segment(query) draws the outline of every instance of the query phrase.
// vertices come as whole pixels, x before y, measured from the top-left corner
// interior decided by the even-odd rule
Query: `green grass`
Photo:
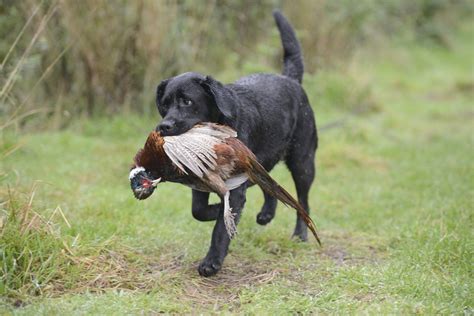
[[[364,102],[372,104],[370,110],[350,117],[342,126],[322,132],[318,154],[318,174],[309,199],[324,245],[321,249],[312,239],[307,245],[290,240],[295,218],[294,211],[279,205],[276,218],[268,227],[257,226],[254,219],[264,199],[258,188],[249,189],[245,211],[222,271],[215,277],[205,279],[198,276],[196,268],[207,249],[213,224],[193,221],[190,210],[190,190],[175,184],[162,185],[149,200],[139,202],[132,197],[127,178],[129,165],[134,154],[156,122],[156,118],[126,117],[77,122],[69,130],[22,135],[16,140],[25,144],[1,163],[8,175],[0,181],[18,193],[12,198],[21,214],[34,214],[33,209],[47,219],[59,205],[70,226],[57,213],[51,219],[53,232],[45,233],[44,228],[22,233],[16,229],[23,224],[13,221],[12,206],[5,207],[0,248],[11,257],[1,259],[3,267],[12,265],[12,258],[26,248],[31,250],[23,266],[2,279],[3,302],[0,307],[14,314],[96,314],[176,312],[205,313],[225,311],[255,314],[317,313],[445,313],[473,313],[473,181],[474,177],[473,152],[473,49],[472,32],[464,31],[454,41],[450,50],[434,46],[394,45],[381,53],[373,52],[360,58],[347,74],[326,74],[305,78],[305,85],[316,112],[319,125],[323,126]],[[281,164],[271,174],[294,194],[294,189],[289,172]],[[38,180],[33,205],[25,209],[33,183]],[[351,90],[353,86],[363,89],[362,94]],[[8,198],[4,189],[2,199]]]

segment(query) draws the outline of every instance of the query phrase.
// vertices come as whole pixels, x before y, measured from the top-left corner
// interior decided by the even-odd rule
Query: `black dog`
[[[241,78],[232,84],[224,85],[209,76],[188,72],[161,82],[157,88],[156,101],[159,112],[163,118],[157,128],[164,136],[181,134],[199,122],[216,122],[231,126],[238,132],[238,136],[256,155],[260,162],[267,170],[271,170],[280,160],[284,160],[290,170],[295,183],[299,202],[309,213],[308,194],[315,175],[314,159],[318,140],[314,116],[306,95],[301,85],[303,74],[303,61],[299,43],[290,24],[278,10],[273,14],[279,30],[284,50],[284,60],[283,75],[265,74],[255,74]],[[210,249],[198,268],[200,275],[211,276],[219,271],[227,253],[230,241],[224,225],[222,204],[208,205],[209,193],[192,190],[192,214],[197,220],[204,221],[217,220],[213,231]],[[250,184],[246,183],[231,192],[230,201],[237,222],[240,216],[246,200],[246,189]],[[276,199],[264,193],[265,202],[257,218],[258,224],[265,225],[273,219],[277,203]],[[307,228],[302,219],[298,217],[294,234],[303,241],[307,240]]]

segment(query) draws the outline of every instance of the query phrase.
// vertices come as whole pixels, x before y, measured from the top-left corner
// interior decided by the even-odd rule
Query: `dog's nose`
[[[173,129],[174,123],[175,122],[167,121],[163,121],[158,125],[157,130],[158,131],[164,135],[168,133]]]

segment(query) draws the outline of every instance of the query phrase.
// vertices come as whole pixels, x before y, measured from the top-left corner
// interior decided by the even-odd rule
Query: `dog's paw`
[[[301,227],[303,228],[297,227],[294,232],[292,237],[295,239],[298,239],[299,241],[306,242],[308,239],[308,231],[306,227]]]
[[[274,217],[274,213],[272,213],[261,211],[261,212],[257,214],[256,220],[258,224],[263,225],[265,225],[271,222]]]
[[[205,258],[200,264],[198,268],[198,271],[201,276],[208,277],[215,275],[221,268],[221,263],[217,262],[217,260],[216,260]]]

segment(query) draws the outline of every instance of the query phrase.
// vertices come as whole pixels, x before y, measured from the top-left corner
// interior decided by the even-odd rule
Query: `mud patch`
[[[339,233],[331,233],[325,235],[327,242],[321,251],[322,256],[333,261],[336,265],[340,266],[368,264],[372,264],[383,260],[386,252],[386,241],[366,235],[356,235],[345,232]]]
[[[235,305],[242,290],[263,285],[271,282],[279,276],[281,271],[277,268],[271,267],[271,262],[257,262],[247,261],[234,257],[228,259],[224,268],[215,276],[207,278],[200,277],[197,272],[197,268],[200,262],[195,262],[190,269],[187,270],[185,279],[183,283],[183,298],[193,301],[202,305],[217,305],[228,304]]]

